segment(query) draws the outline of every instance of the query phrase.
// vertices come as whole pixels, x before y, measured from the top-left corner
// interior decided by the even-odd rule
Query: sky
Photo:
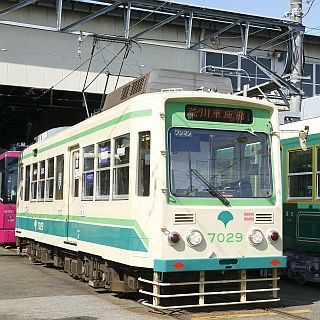
[[[177,2],[194,5],[231,11],[253,14],[282,19],[285,15],[285,13],[290,11],[290,0],[177,0],[172,2]],[[311,34],[320,35],[320,0],[316,0],[308,2],[307,0],[303,0],[303,11],[305,15],[303,19],[303,23],[306,27],[306,33]],[[309,7],[313,1],[313,4],[308,12]]]

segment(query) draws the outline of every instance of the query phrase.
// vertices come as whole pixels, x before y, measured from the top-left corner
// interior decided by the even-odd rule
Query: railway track
[[[255,320],[274,319],[288,319],[307,320],[311,320],[311,319],[301,315],[302,314],[310,313],[313,311],[309,309],[303,309],[284,311],[272,308],[268,308],[254,309],[243,311],[239,310],[235,311],[229,311],[228,313],[219,311],[219,312],[212,311],[212,312],[206,314],[200,313],[193,313],[186,310],[180,310],[167,312],[165,311],[155,311],[158,313],[172,317],[178,320],[230,320],[251,319]]]
[[[291,319],[304,320],[309,320],[308,318],[288,312],[284,311],[282,311],[272,308],[267,308],[263,310],[271,313],[275,313],[280,315],[285,316]]]

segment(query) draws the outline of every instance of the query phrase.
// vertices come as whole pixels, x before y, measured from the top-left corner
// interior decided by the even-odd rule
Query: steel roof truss
[[[16,4],[8,8],[4,9],[0,11],[0,15],[3,15],[16,10],[32,4],[39,0],[23,0],[23,1]]]
[[[100,16],[109,12],[113,10],[126,3],[127,3],[127,0],[120,0],[107,7],[101,9],[69,25],[61,29],[61,31],[68,31],[74,27],[78,25],[89,21]]]
[[[288,100],[280,88],[276,90],[284,102],[287,108],[290,110],[290,104]]]
[[[236,25],[242,22],[242,20],[238,20],[226,26],[220,30],[212,34],[206,38],[193,45],[190,49],[194,49],[207,41],[213,38],[217,37],[224,32],[232,28]]]
[[[60,31],[61,29],[61,23],[62,11],[63,3],[62,5],[63,0],[56,0],[56,22],[57,30]]]
[[[247,54],[247,50],[248,44],[249,34],[250,22],[247,20],[245,24],[245,26],[241,24],[241,29],[240,27],[242,42],[243,50],[243,54]]]
[[[193,22],[193,12],[191,11],[188,19],[185,19],[186,38],[186,48],[189,49],[190,49],[191,43],[192,28]]]
[[[252,53],[252,52],[262,48],[277,41],[278,40],[285,37],[286,36],[290,34],[292,34],[292,30],[289,30],[269,40],[254,48],[248,51],[248,54]]]
[[[149,28],[148,28],[141,32],[133,36],[132,39],[137,38],[146,33],[157,29],[175,20],[186,13],[188,11],[186,10],[182,10],[176,14],[171,16],[155,25]]]
[[[124,13],[124,26],[125,30],[124,32],[124,36],[127,40],[129,37],[130,26],[131,10],[131,0],[129,0],[127,4],[127,7]]]
[[[283,87],[287,89],[294,95],[303,95],[303,91],[293,85],[288,81],[287,81],[280,76],[274,72],[257,60],[249,55],[243,55],[243,57],[249,60],[254,63],[264,72],[268,75],[270,76],[271,80],[275,82],[279,87]]]

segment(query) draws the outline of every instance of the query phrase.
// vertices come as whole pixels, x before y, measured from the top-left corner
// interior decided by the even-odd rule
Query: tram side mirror
[[[303,151],[306,151],[307,149],[307,141],[309,130],[309,126],[305,126],[304,130],[299,131],[299,138],[300,146]]]

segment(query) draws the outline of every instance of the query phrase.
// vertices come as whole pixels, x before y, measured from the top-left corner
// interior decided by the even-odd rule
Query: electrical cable
[[[101,52],[106,49],[107,46],[103,48],[95,53],[92,58],[91,57],[87,59],[77,67],[52,86],[44,91],[42,94],[35,98],[35,102],[48,92],[55,88],[57,86],[79,69],[84,65],[91,59],[99,54]],[[134,25],[120,34],[118,37],[123,36],[125,33],[126,32],[130,31],[139,24],[146,19],[151,15],[157,12],[162,7],[167,3],[170,1],[168,0],[167,0],[164,2],[154,10],[147,15],[141,19]],[[109,42],[108,46],[111,45],[112,41]]]
[[[301,17],[304,18],[309,14],[309,13],[311,9],[315,2],[315,0],[312,0],[311,4],[310,5],[307,10],[307,12]]]

